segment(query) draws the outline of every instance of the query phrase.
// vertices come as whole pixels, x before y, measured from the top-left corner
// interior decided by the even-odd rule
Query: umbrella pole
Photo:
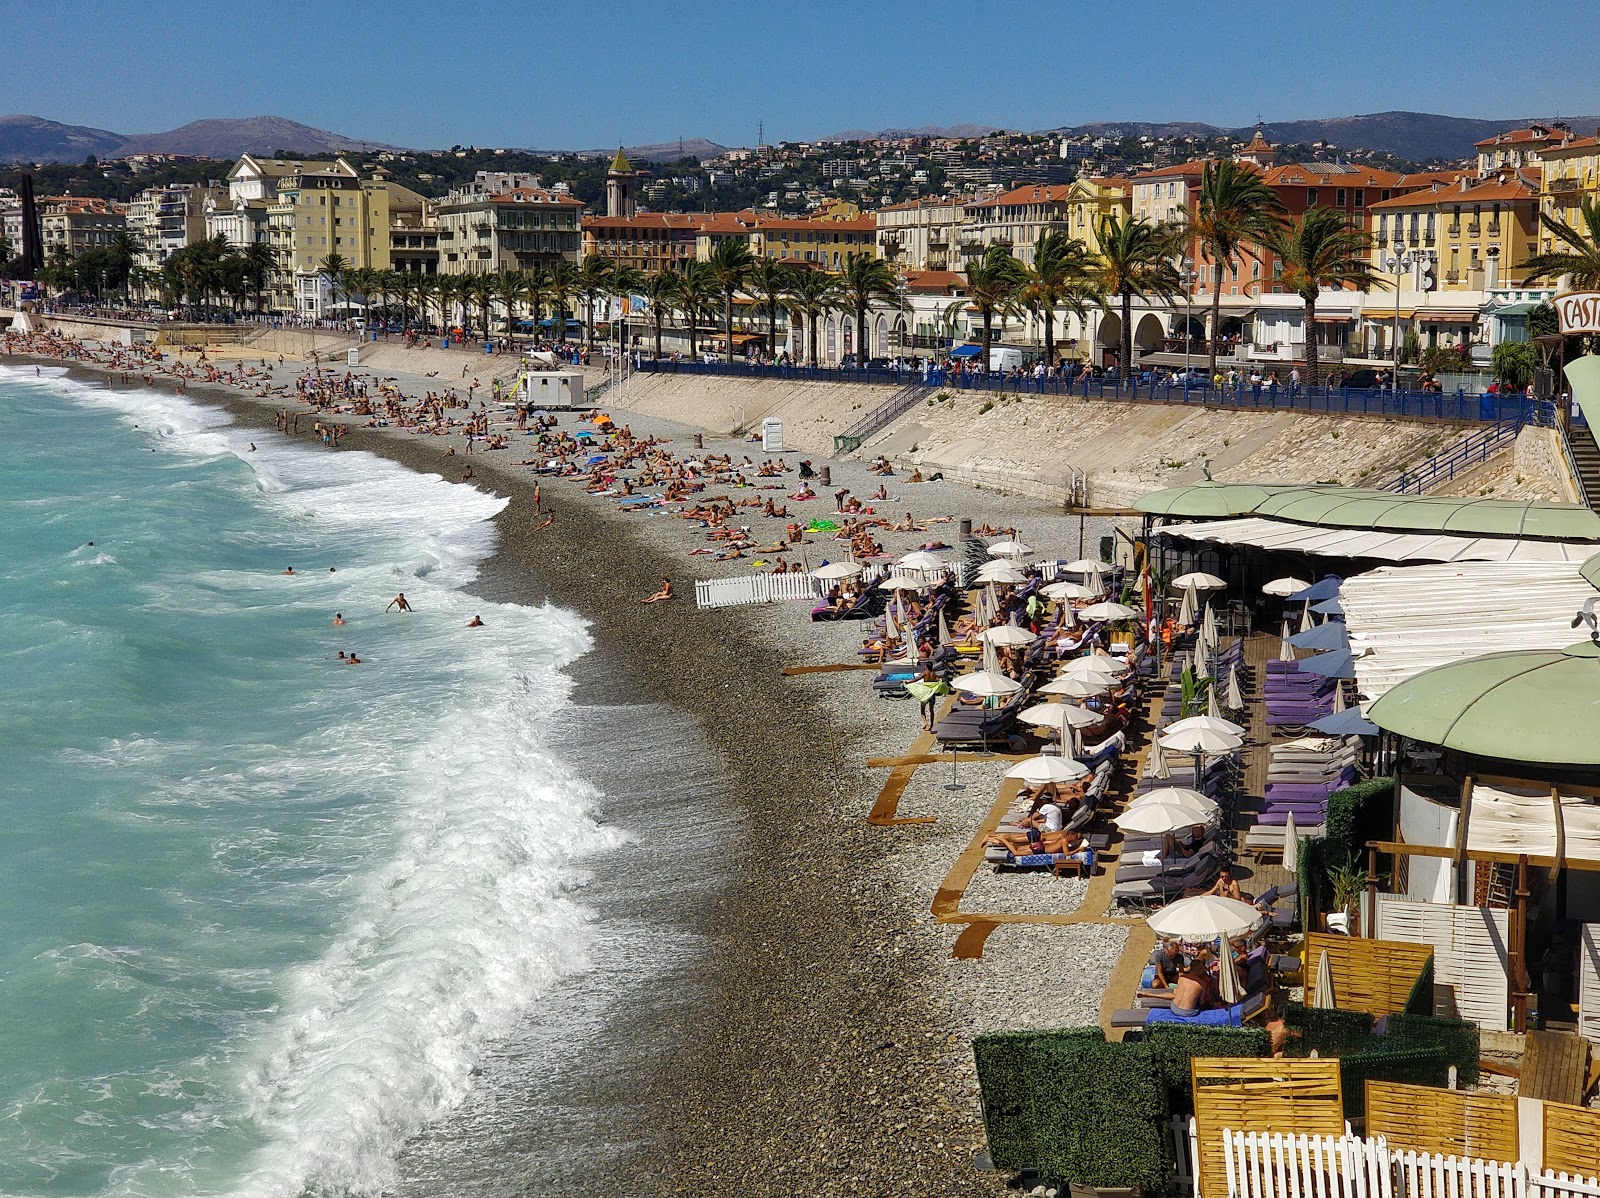
[[[952,742],[951,753],[951,780],[944,785],[944,790],[953,792],[966,789],[966,785],[957,782],[957,753],[956,746]]]

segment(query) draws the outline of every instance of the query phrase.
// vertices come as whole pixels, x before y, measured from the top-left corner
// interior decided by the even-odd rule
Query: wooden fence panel
[[[1504,909],[1490,909],[1420,901],[1401,896],[1378,895],[1376,935],[1383,939],[1431,946],[1434,951],[1436,1014],[1469,1020],[1488,1030],[1507,1031],[1509,1004],[1508,956],[1510,912]]]
[[[1432,956],[1432,949],[1426,945],[1316,933],[1306,935],[1304,966],[1307,1005],[1317,1004],[1316,983],[1321,953],[1328,952],[1332,976],[1334,1004],[1340,1009],[1370,1012],[1377,1016],[1403,1011],[1413,988]]]
[[[1512,1096],[1485,1095],[1391,1082],[1368,1081],[1366,1085],[1366,1129],[1369,1136],[1383,1136],[1393,1148],[1440,1156],[1473,1157],[1496,1162],[1516,1162],[1520,1156],[1517,1099]]]
[[[1226,1198],[1230,1195],[1228,1153],[1224,1138],[1225,1131],[1337,1137],[1345,1131],[1338,1060],[1231,1058],[1195,1058],[1191,1064],[1198,1151],[1196,1170],[1200,1198]],[[1273,1198],[1296,1198],[1287,1191]],[[1256,1152],[1267,1150],[1266,1144],[1258,1144]]]
[[[1544,1106],[1543,1167],[1545,1171],[1592,1176],[1600,1172],[1600,1110],[1547,1102]]]

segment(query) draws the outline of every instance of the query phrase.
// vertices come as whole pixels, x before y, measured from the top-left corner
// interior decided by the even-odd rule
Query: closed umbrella
[[[1070,757],[1062,756],[1040,756],[1027,759],[1008,770],[1004,776],[1034,786],[1071,783],[1085,777],[1089,771],[1083,764]]]
[[[899,628],[896,622],[893,607],[885,609],[884,624],[884,637],[885,643],[899,638]]]
[[[987,670],[980,670],[957,678],[952,684],[953,688],[974,696],[985,697],[999,697],[1013,694],[1022,689],[1021,684],[1005,675]]]
[[[1197,592],[1192,588],[1185,588],[1182,593],[1182,598],[1177,621],[1180,626],[1187,627],[1195,622],[1198,599]]]
[[[1296,660],[1292,641],[1292,635],[1289,622],[1287,618],[1283,621],[1278,660],[1291,662]]]
[[[1208,688],[1207,713],[1210,718],[1222,719],[1221,707],[1218,695],[1218,686],[1214,684]]]
[[[1320,954],[1316,972],[1316,981],[1309,1005],[1315,1008],[1332,1009],[1336,1007],[1336,998],[1334,992],[1331,962],[1328,952],[1325,948]]]
[[[1297,825],[1292,809],[1287,815],[1283,833],[1283,867],[1292,872],[1297,870],[1299,838]]]
[[[1225,938],[1220,946],[1218,957],[1218,991],[1221,1002],[1230,1008],[1244,999],[1244,992],[1236,971],[1236,964],[1231,946]]]
[[[839,561],[825,564],[810,572],[812,578],[828,580],[842,579],[855,576],[861,573],[863,568],[859,563],[847,561]]]
[[[1117,602],[1102,602],[1091,605],[1080,610],[1079,614],[1082,619],[1115,622],[1136,619],[1140,614],[1137,610]]]
[[[1333,709],[1334,713],[1340,713],[1344,711],[1347,705],[1343,685],[1339,685],[1335,687],[1333,703]]]
[[[1194,659],[1192,665],[1194,676],[1198,678],[1211,678],[1211,663],[1205,644],[1197,644]]]
[[[1204,607],[1201,623],[1201,636],[1213,649],[1218,644],[1218,637],[1214,614],[1211,606],[1208,602]]]
[[[1148,924],[1158,936],[1192,942],[1201,942],[1247,934],[1259,926],[1265,917],[1251,904],[1214,895],[1201,895],[1176,901],[1148,918]]]
[[[1002,646],[1025,646],[1033,643],[1037,638],[1036,634],[1012,624],[1008,624],[986,629],[979,638],[988,644]]]
[[[1146,776],[1159,780],[1165,780],[1170,777],[1170,769],[1166,760],[1165,753],[1158,739],[1153,739],[1151,745],[1146,770]]]
[[[1272,580],[1263,585],[1261,589],[1263,594],[1279,597],[1285,597],[1303,590],[1311,584],[1303,580],[1290,576]]]
[[[1309,603],[1304,605],[1298,631],[1304,634],[1312,629],[1314,625],[1311,607]]]
[[[1245,705],[1239,678],[1238,665],[1230,665],[1227,677],[1225,701],[1229,711],[1241,712]]]
[[[943,608],[941,608],[938,614],[938,632],[939,644],[941,647],[946,646],[950,643],[951,638],[947,620]]]

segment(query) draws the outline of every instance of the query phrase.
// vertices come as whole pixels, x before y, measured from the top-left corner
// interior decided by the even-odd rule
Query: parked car
[[[1387,372],[1374,368],[1364,368],[1341,375],[1340,386],[1351,389],[1375,389],[1389,386],[1389,376]]]
[[[1170,377],[1172,385],[1180,388],[1186,385],[1190,388],[1210,386],[1204,367],[1190,366],[1175,370]]]

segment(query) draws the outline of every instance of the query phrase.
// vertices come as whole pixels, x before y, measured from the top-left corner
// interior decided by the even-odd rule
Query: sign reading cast
[[[1556,297],[1554,302],[1558,312],[1560,332],[1564,335],[1591,333],[1600,333],[1600,292],[1580,292]]]

